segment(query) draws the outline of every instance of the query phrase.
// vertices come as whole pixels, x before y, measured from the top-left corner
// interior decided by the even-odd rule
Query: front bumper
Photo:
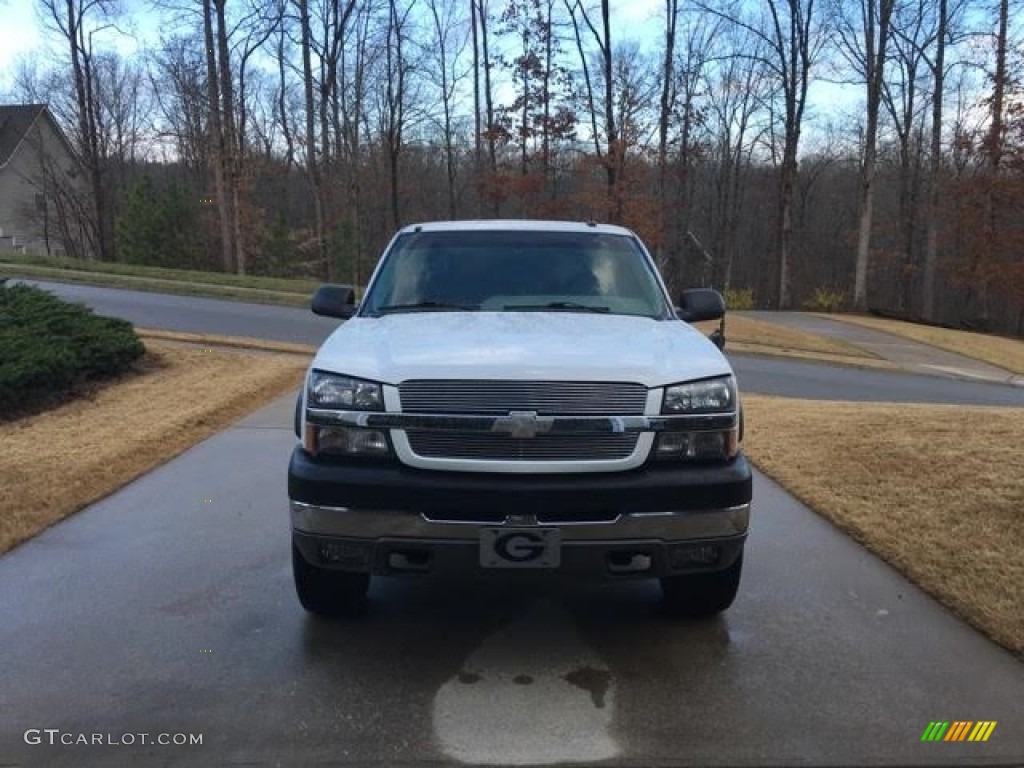
[[[318,566],[381,573],[479,569],[479,529],[498,527],[556,527],[562,532],[562,572],[601,572],[613,576],[659,576],[680,572],[728,568],[741,551],[748,529],[752,481],[750,467],[742,456],[722,465],[652,465],[626,472],[555,475],[521,475],[439,472],[388,464],[318,462],[297,446],[289,465],[289,491],[294,542],[307,561]]]

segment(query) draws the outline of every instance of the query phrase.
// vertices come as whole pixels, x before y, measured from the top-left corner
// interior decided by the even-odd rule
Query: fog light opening
[[[339,565],[354,568],[365,568],[368,564],[368,554],[365,547],[360,545],[341,541],[321,541],[318,548],[318,554],[322,563],[334,565]]]
[[[609,553],[607,557],[607,566],[609,571],[613,573],[639,573],[651,570],[653,561],[651,555],[645,552],[634,552],[626,550]]]
[[[411,571],[425,571],[429,570],[431,558],[431,552],[424,550],[397,550],[390,553],[388,557],[388,563],[389,567],[396,570]]]
[[[670,564],[673,570],[681,570],[699,567],[708,567],[717,564],[721,556],[721,550],[719,546],[713,545],[687,545],[673,548],[670,553]]]

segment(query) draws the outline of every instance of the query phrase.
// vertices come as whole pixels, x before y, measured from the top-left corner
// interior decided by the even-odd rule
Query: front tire
[[[308,563],[297,547],[293,545],[292,552],[293,575],[297,596],[304,609],[313,614],[325,616],[341,616],[352,615],[360,611],[365,605],[370,579],[370,574],[331,570],[317,567]]]
[[[723,570],[711,573],[684,574],[665,577],[660,580],[663,593],[663,602],[667,610],[674,616],[689,618],[708,617],[724,611],[731,606],[737,593],[742,569],[743,556],[742,551],[733,564]]]

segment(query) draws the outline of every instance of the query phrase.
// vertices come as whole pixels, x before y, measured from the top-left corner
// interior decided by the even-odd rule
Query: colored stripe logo
[[[922,742],[950,741],[957,742],[969,741],[974,742],[983,742],[989,739],[997,723],[996,721],[930,721],[921,738]]]

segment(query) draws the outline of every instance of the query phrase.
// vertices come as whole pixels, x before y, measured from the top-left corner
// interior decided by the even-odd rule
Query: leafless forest
[[[607,0],[157,0],[153,5],[105,0],[37,0],[55,57],[25,58],[13,72],[8,102],[48,103],[81,158],[84,178],[62,190],[60,179],[44,180],[51,196],[75,197],[60,208],[62,231],[75,233],[68,250],[80,257],[273,275],[309,275],[362,285],[396,226],[437,218],[544,217],[620,222],[636,230],[654,251],[673,287],[702,284],[728,290],[734,306],[828,309],[838,305],[1018,334],[1024,333],[1024,64],[1017,0],[661,0],[642,18]]]

